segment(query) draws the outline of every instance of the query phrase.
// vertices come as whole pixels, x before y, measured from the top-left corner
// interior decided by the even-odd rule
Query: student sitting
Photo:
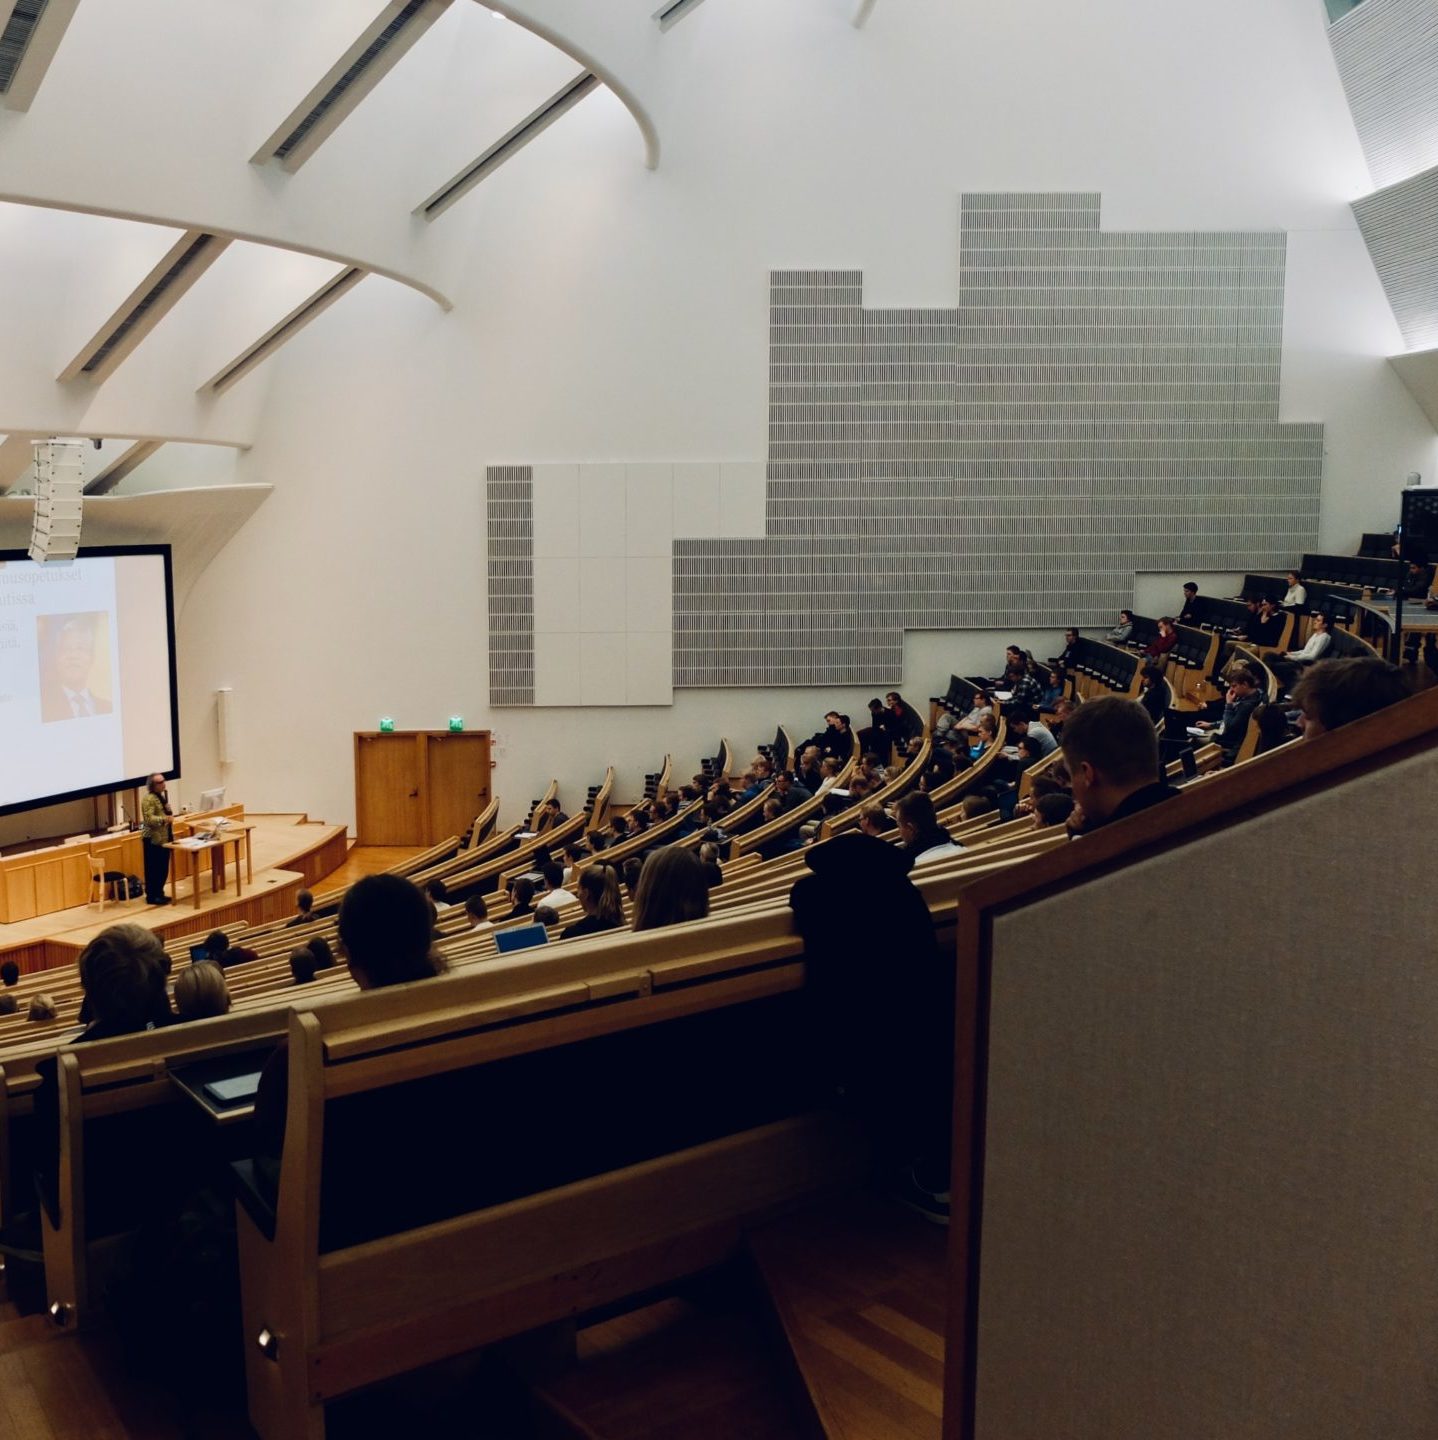
[[[287,928],[309,924],[314,920],[313,907],[314,900],[311,892],[307,889],[303,889],[295,896],[297,913],[290,920],[286,922]]]
[[[1155,662],[1148,662],[1141,669],[1141,688],[1139,702],[1150,717],[1156,727],[1168,714],[1172,701],[1172,691],[1167,681],[1163,666]]]
[[[1010,699],[1007,703],[1014,711],[1028,708],[1036,711],[1040,706],[1043,698],[1043,684],[1036,663],[1028,652],[1021,652],[1023,663],[1022,673],[1017,676],[1012,685]]]
[[[1199,598],[1198,585],[1191,581],[1185,583],[1182,588],[1183,597],[1177,624],[1197,628],[1199,624],[1197,616],[1197,602]]]
[[[216,930],[207,937],[205,947],[209,959],[223,970],[232,965],[248,963],[258,958],[255,951],[242,947],[232,946],[228,936],[223,930]]]
[[[1158,633],[1142,653],[1149,658],[1158,659],[1167,655],[1175,646],[1178,638],[1174,620],[1170,617],[1161,617],[1157,622]]]
[[[317,972],[314,953],[308,946],[300,946],[291,952],[289,962],[294,985],[313,983]]]
[[[1060,667],[1049,670],[1039,708],[1043,712],[1052,712],[1065,695],[1066,677],[1065,670]]]
[[[1257,618],[1245,623],[1245,635],[1256,646],[1267,648],[1277,645],[1284,629],[1285,619],[1276,602],[1269,597],[1264,597],[1259,601]]]
[[[450,908],[451,902],[447,887],[442,879],[435,878],[429,881],[425,888],[427,894],[433,903],[437,914]]]
[[[512,902],[512,907],[507,918],[515,918],[532,914],[535,907],[534,898],[536,886],[527,876],[519,876],[510,883],[509,891]]]
[[[711,889],[723,883],[723,874],[720,862],[720,848],[718,842],[706,841],[699,846],[699,856],[708,883]]]
[[[636,932],[682,923],[706,917],[709,912],[709,887],[702,863],[691,851],[671,846],[654,850],[644,864],[634,898],[634,916],[631,928]]]
[[[1066,672],[1074,668],[1077,661],[1080,632],[1077,628],[1071,627],[1064,631],[1064,647],[1059,655],[1050,659],[1050,667],[1061,672]]]
[[[867,802],[862,807],[860,812],[859,829],[863,834],[877,838],[885,838],[894,831],[894,821],[878,802]]]
[[[18,964],[12,960],[8,960],[0,964],[0,984],[7,988],[12,988],[17,984],[20,977],[20,970]]]
[[[563,870],[559,865],[551,861],[541,871],[546,890],[542,898],[544,904],[556,910],[563,906],[577,904],[577,897],[563,887]]]
[[[489,919],[486,901],[482,894],[476,892],[469,895],[465,901],[465,910],[470,923],[470,934],[493,930],[493,925]]]
[[[1307,591],[1297,571],[1289,570],[1286,575],[1287,588],[1281,604],[1284,609],[1299,610],[1307,606]]]
[[[223,971],[220,967],[212,962],[199,962],[190,965],[176,977],[174,988],[175,1008],[181,1021],[209,1018],[229,1013],[231,1002]],[[306,953],[312,954],[306,946]]]
[[[583,918],[566,927],[561,934],[562,939],[578,938],[620,928],[623,924],[623,912],[617,871],[612,865],[591,865],[581,872],[576,883],[578,899],[584,913]]]
[[[322,936],[313,936],[306,945],[314,957],[317,971],[321,971],[335,967],[335,958],[329,942]]]
[[[813,798],[813,792],[797,781],[790,771],[780,771],[774,775],[774,795],[779,804],[781,813],[786,813],[804,804]]]
[[[557,910],[549,904],[545,903],[537,906],[534,912],[534,923],[548,929],[558,925],[559,921],[559,915]]]
[[[1160,769],[1157,737],[1151,720],[1140,706],[1128,698],[1109,696],[1087,701],[1065,725],[1063,751],[1071,779],[1075,808],[1069,828],[1084,835],[1175,797],[1180,792],[1163,782]]]
[[[1214,738],[1223,750],[1225,765],[1232,765],[1247,734],[1249,719],[1264,701],[1261,676],[1249,667],[1240,665],[1232,667],[1229,673],[1230,685],[1226,697],[1221,722],[1199,721],[1194,728],[1216,731]]]
[[[1123,608],[1119,613],[1118,623],[1109,630],[1105,637],[1108,643],[1126,646],[1130,641],[1134,627],[1134,620],[1133,611]]]
[[[32,998],[27,1014],[27,1021],[35,1023],[50,1023],[58,1019],[58,1008],[52,995],[41,992]]]
[[[1278,677],[1285,689],[1290,689],[1300,673],[1315,661],[1320,659],[1331,649],[1332,639],[1327,616],[1320,612],[1315,612],[1311,621],[1311,632],[1305,645],[1297,650],[1289,651],[1280,657],[1273,657],[1268,661],[1269,667]]]
[[[1036,748],[1036,758],[1043,758],[1058,748],[1058,742],[1048,728],[1040,722],[1033,710],[1016,708],[1009,717],[1009,729],[1017,739],[1028,738]]]
[[[893,744],[902,748],[910,742],[921,737],[924,729],[923,722],[898,692],[888,692],[886,696],[887,711],[886,728]]]
[[[920,792],[910,792],[897,803],[895,817],[901,839],[900,849],[910,860],[912,867],[916,868],[962,852],[963,847],[955,842],[949,832],[939,824],[932,802],[927,795]]]
[[[1074,810],[1073,796],[1060,790],[1040,796],[1034,803],[1033,810],[1035,829],[1042,829],[1065,826]]]
[[[1412,684],[1399,668],[1374,656],[1328,660],[1305,671],[1293,690],[1293,701],[1301,713],[1300,725],[1303,739],[1311,740],[1409,697],[1413,692]]]

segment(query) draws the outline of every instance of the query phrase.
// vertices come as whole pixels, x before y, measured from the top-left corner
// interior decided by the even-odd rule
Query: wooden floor
[[[375,846],[354,845],[350,850],[345,864],[311,886],[316,897],[347,886],[359,879],[383,870],[418,853],[421,847]]]
[[[944,1274],[947,1231],[892,1203],[863,1195],[789,1218],[750,1236],[750,1246],[825,1434],[833,1440],[939,1440],[942,1413],[945,1297]]]
[[[804,1440],[813,1433],[806,1423],[806,1407],[786,1361],[763,1326],[762,1302],[756,1295],[743,1305],[728,1297],[719,1303],[672,1297],[580,1332],[577,1341],[578,1363],[573,1370],[535,1389],[538,1432],[570,1440],[780,1440]]]

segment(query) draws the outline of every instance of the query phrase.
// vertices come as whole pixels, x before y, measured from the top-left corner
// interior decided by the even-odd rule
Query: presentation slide
[[[126,786],[157,772],[173,772],[178,764],[172,654],[173,630],[167,546],[83,551],[74,562],[40,564],[8,552],[0,555],[0,737],[0,813]]]

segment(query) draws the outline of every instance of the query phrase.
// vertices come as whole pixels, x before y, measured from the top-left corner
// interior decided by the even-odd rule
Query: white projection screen
[[[171,557],[168,545],[82,549],[74,562],[33,563],[23,552],[0,552],[0,814],[137,785],[154,772],[176,775],[179,760]]]

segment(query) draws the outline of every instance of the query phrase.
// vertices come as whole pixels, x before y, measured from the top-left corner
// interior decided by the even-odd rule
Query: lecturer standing
[[[165,847],[172,841],[171,811],[168,801],[165,777],[158,773],[151,776],[141,807],[141,833],[143,845],[146,901],[152,905],[161,906],[170,904],[171,900],[165,893],[172,853]]]

